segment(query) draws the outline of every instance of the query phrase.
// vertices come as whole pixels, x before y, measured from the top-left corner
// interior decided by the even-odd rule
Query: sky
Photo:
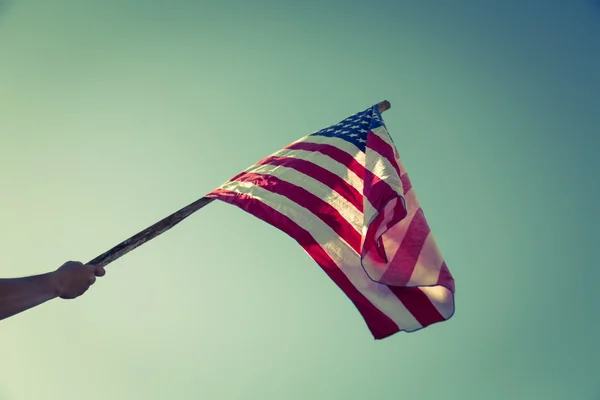
[[[86,262],[148,226],[206,194],[242,170],[293,141],[386,99],[393,105],[383,116],[456,284],[456,312],[450,320],[413,333],[399,333],[385,340],[375,341],[354,306],[297,243],[278,230],[232,206],[215,201],[169,231],[107,266],[107,273],[83,296],[74,300],[57,299],[0,322],[0,400],[74,399],[401,399],[600,399],[598,261],[600,173],[600,2],[593,0],[364,1],[310,0],[300,2],[248,1],[13,0],[0,9],[0,277],[9,278],[50,272],[69,260]]]

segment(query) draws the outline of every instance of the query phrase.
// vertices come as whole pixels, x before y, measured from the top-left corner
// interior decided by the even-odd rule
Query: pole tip
[[[389,109],[390,109],[391,105],[389,101],[385,100],[377,104],[380,113],[385,111]]]

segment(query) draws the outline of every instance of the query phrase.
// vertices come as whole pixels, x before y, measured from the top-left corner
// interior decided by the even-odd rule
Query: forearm
[[[5,279],[0,279],[0,320],[1,320],[46,302],[59,296],[60,292],[53,272],[39,275],[21,278]]]

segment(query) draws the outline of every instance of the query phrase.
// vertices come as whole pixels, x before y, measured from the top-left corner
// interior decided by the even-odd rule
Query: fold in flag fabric
[[[441,255],[400,158],[376,104],[336,124],[304,137],[248,168],[206,196],[235,205],[279,229],[295,239],[355,305],[375,338],[383,339],[399,331],[411,332],[450,318],[454,312],[454,281]]]

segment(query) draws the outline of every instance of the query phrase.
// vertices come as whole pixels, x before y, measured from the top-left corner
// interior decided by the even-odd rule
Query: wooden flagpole
[[[199,209],[200,209],[215,200],[211,198],[202,197],[158,222],[120,243],[111,249],[98,256],[87,263],[96,266],[105,266],[166,231],[170,229]],[[389,109],[391,105],[387,99],[377,104],[379,111],[383,112]]]

